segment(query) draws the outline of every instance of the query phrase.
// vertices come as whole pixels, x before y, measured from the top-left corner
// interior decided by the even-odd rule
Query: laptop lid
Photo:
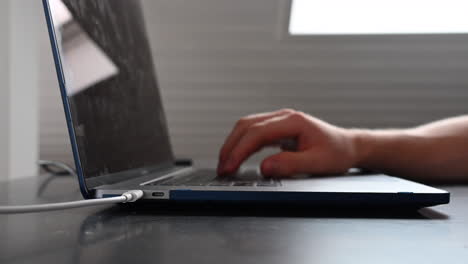
[[[52,48],[74,156],[82,193],[86,197],[91,197],[91,190],[96,186],[113,183],[146,174],[157,169],[172,166],[174,160],[169,138],[167,126],[157,82],[148,39],[145,29],[142,11],[138,0],[43,0]]]

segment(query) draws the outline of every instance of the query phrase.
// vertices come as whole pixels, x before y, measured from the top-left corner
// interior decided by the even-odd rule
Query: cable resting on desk
[[[0,206],[0,214],[11,214],[28,213],[48,211],[60,210],[91,206],[121,203],[134,202],[143,197],[143,190],[133,190],[124,193],[120,196],[116,197],[105,198],[76,201],[59,203],[55,203],[32,205],[8,206]]]

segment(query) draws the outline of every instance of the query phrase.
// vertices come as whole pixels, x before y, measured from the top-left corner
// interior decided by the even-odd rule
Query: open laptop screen
[[[73,130],[82,170],[85,178],[111,174],[136,169],[172,163],[173,158],[167,130],[167,126],[157,85],[153,63],[139,2],[135,0],[49,0],[50,8],[62,66],[66,93],[69,105]]]

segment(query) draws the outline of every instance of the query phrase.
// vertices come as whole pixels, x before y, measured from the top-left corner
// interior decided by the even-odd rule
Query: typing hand
[[[355,154],[352,133],[345,129],[334,126],[304,113],[288,109],[273,112],[250,115],[242,118],[238,121],[222,147],[219,155],[218,174],[223,175],[235,173],[243,162],[251,155],[266,146],[280,143],[282,149],[280,153],[267,157],[261,164],[262,174],[269,177],[287,177],[299,173],[322,174],[346,172],[355,162]]]

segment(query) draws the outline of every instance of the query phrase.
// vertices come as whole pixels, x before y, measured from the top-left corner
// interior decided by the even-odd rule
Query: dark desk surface
[[[468,263],[468,186],[444,187],[452,193],[451,204],[412,212],[364,212],[309,210],[290,211],[287,207],[274,210],[227,210],[202,208],[189,210],[140,207],[104,206],[53,212],[16,215],[0,215],[0,263],[175,263],[253,263],[257,264],[266,263],[444,263]],[[41,177],[11,182],[0,182],[0,204],[11,204],[55,202],[81,198],[73,178],[57,178],[47,186],[41,186],[48,176]]]

